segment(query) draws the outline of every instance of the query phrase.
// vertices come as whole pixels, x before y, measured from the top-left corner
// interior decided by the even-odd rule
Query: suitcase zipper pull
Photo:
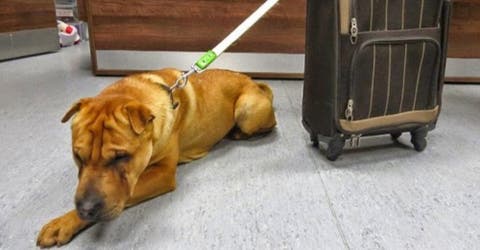
[[[347,107],[345,111],[345,117],[347,121],[353,121],[353,107],[354,103],[353,99],[349,99],[348,102]]]
[[[357,24],[357,20],[354,16],[351,20],[350,37],[351,44],[355,45],[357,43],[358,29]]]

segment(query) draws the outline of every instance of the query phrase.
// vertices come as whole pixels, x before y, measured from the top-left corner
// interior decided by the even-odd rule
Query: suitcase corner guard
[[[437,118],[439,111],[439,106],[434,107],[436,108],[430,110],[412,111],[396,114],[384,116],[352,121],[340,119],[339,124],[342,130],[351,133],[355,133],[374,130],[383,128],[388,127],[393,127],[398,126],[404,124],[427,124],[433,121]]]

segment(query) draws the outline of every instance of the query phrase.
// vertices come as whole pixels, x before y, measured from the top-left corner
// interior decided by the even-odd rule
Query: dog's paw
[[[54,245],[59,246],[63,245],[69,242],[76,233],[87,225],[76,215],[76,211],[72,211],[64,215],[54,219],[45,225],[44,225],[39,234],[37,240],[37,246],[42,248],[54,246]]]

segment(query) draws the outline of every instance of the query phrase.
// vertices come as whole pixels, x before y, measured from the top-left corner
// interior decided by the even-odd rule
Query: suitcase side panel
[[[449,30],[450,22],[452,11],[452,0],[446,0],[442,2],[444,6],[442,10],[442,17],[441,21],[442,29],[442,36],[441,45],[443,50],[442,52],[440,69],[439,76],[439,85],[437,98],[437,102],[441,111],[442,103],[442,97],[443,89],[445,74],[447,55]]]
[[[336,88],[338,80],[338,63],[339,59],[338,44],[338,16],[339,12],[338,5],[338,1],[325,1],[309,0],[307,3],[306,46],[305,51],[305,74],[303,92],[302,117],[305,128],[309,131],[312,136],[322,135],[328,137],[333,136],[336,131],[335,126],[336,102],[337,98],[336,93]]]

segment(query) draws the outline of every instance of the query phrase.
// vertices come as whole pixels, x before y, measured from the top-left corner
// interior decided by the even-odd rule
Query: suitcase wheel
[[[424,128],[421,128],[411,132],[411,142],[413,145],[416,151],[421,152],[426,148],[427,144],[426,138],[428,131],[427,127],[422,127]]]
[[[403,133],[399,132],[397,133],[392,133],[391,136],[392,140],[396,141],[402,134]]]
[[[342,154],[344,146],[345,146],[345,139],[339,135],[336,135],[329,141],[327,150],[326,151],[326,156],[328,160],[333,161],[334,161]]]

